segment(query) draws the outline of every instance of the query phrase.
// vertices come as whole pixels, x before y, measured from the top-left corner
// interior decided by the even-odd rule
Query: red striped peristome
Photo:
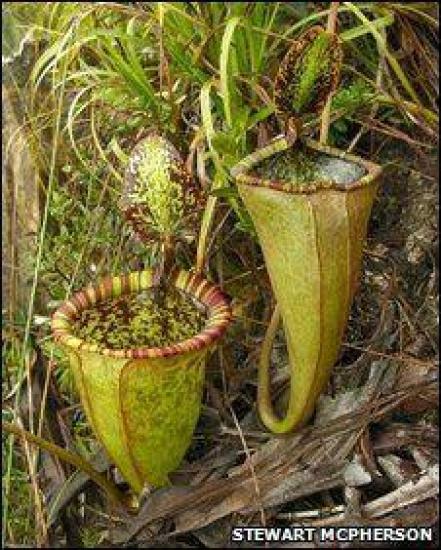
[[[78,350],[100,353],[105,356],[127,358],[140,358],[169,357],[192,351],[200,350],[213,344],[222,336],[232,319],[232,313],[228,299],[218,286],[210,282],[197,273],[176,269],[170,273],[169,280],[171,284],[193,296],[207,308],[207,320],[204,330],[190,339],[162,348],[109,349],[98,345],[89,343],[76,337],[72,330],[72,322],[82,310],[92,307],[98,302],[128,293],[141,291],[152,287],[154,271],[150,270],[140,271],[113,277],[109,276],[102,279],[94,286],[89,286],[73,295],[70,299],[65,301],[54,313],[52,317],[52,332],[55,340],[59,343]]]

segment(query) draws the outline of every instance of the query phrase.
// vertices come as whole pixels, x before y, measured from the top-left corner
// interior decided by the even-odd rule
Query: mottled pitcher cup
[[[134,490],[139,493],[146,483],[159,487],[168,483],[168,474],[177,468],[189,446],[200,411],[206,358],[224,332],[231,319],[231,312],[225,296],[216,286],[196,274],[180,270],[169,277],[170,284],[192,296],[206,307],[207,319],[203,330],[190,339],[163,348],[107,349],[80,339],[74,334],[72,321],[84,310],[91,308],[98,302],[151,288],[153,283],[153,271],[148,270],[105,279],[77,293],[54,313],[52,324],[53,334],[68,355],[86,415],[95,433],[111,459]]]

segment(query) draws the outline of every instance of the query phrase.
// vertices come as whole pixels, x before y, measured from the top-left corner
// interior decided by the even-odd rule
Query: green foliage
[[[369,82],[360,78],[357,78],[341,87],[337,93],[332,97],[332,111],[339,113],[339,117],[332,126],[329,138],[330,143],[340,146],[344,146],[348,133],[350,132],[352,115],[357,114],[367,113],[372,109],[372,105],[375,100],[381,101],[381,96]],[[384,113],[384,106],[382,110]]]
[[[371,84],[360,78],[359,78],[346,85],[341,87],[339,91],[334,96],[332,100],[332,108],[338,111],[342,111],[346,116],[356,111],[370,106],[374,98],[378,96]]]
[[[327,73],[330,69],[330,63],[331,59],[329,54],[330,42],[330,37],[325,33],[320,33],[306,49],[304,53],[299,58],[296,63],[294,70],[296,74],[295,81],[293,85],[294,89],[292,93],[292,107],[296,113],[300,113],[306,110],[309,103],[313,103],[318,93],[317,87],[321,85],[323,75]]]
[[[160,3],[10,2],[1,5],[5,16],[2,35],[6,55],[21,62],[20,51],[25,39],[35,57],[30,78],[11,79],[25,107],[22,134],[27,136],[41,174],[42,221],[47,203],[47,225],[42,222],[39,235],[41,264],[33,253],[28,260],[35,264],[35,291],[39,314],[48,316],[52,309],[43,307],[52,300],[57,301],[101,275],[154,265],[158,252],[154,243],[146,247],[133,239],[126,223],[122,220],[119,205],[127,159],[135,146],[154,128],[172,139],[182,155],[193,154],[191,168],[196,179],[201,176],[209,198],[201,225],[193,223],[196,238],[207,248],[217,221],[218,204],[228,204],[235,212],[229,218],[240,230],[253,235],[254,228],[229,175],[230,167],[279,132],[274,126],[273,81],[279,65],[295,38],[312,25],[325,23],[326,11],[309,2]],[[420,128],[437,129],[437,113],[420,88],[426,84],[394,56],[401,33],[400,20],[408,14],[421,26],[434,27],[434,22],[424,6],[413,3],[340,3],[338,28],[344,49],[343,83],[332,101],[331,135],[346,145],[361,127],[353,119],[379,105],[375,117],[397,129],[413,128],[416,119]],[[5,500],[9,500],[9,512],[5,512],[8,529],[5,538],[31,544],[32,517],[28,483],[17,445],[13,454],[4,449],[4,463],[13,465],[5,475]],[[46,357],[55,361],[55,380],[68,406],[76,403],[71,372],[63,355],[46,339],[48,327],[42,327],[39,339]],[[3,394],[8,394],[16,385],[24,355],[20,344],[8,350]],[[309,91],[321,68],[314,62],[300,81],[298,109],[307,102]],[[76,444],[91,447],[90,429],[84,420],[74,423]],[[195,260],[195,241],[178,249],[178,262],[187,265]],[[17,324],[20,339],[28,320],[34,337],[32,303]],[[314,115],[308,122],[308,132],[317,133],[319,119]],[[307,54],[318,61],[318,52],[311,48]],[[376,85],[379,71],[382,75],[381,90]],[[313,47],[321,51],[326,47],[319,44]]]

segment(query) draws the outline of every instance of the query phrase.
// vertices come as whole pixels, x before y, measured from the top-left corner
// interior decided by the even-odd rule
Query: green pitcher
[[[189,446],[200,411],[206,358],[224,332],[230,320],[231,312],[225,297],[217,287],[197,274],[180,270],[174,271],[169,278],[170,285],[188,294],[206,309],[206,322],[202,331],[191,338],[163,348],[111,349],[85,341],[77,337],[74,330],[74,321],[82,312],[106,300],[140,292],[152,287],[154,274],[152,269],[114,277],[109,277],[77,293],[54,313],[52,324],[54,337],[67,353],[87,418],[111,459],[137,494],[146,483],[156,486],[168,484],[168,474],[177,468]]]
[[[231,172],[237,183],[239,193],[254,223],[261,246],[277,303],[262,349],[259,368],[258,407],[263,423],[275,433],[284,433],[302,426],[311,417],[317,399],[329,380],[331,370],[337,359],[357,284],[368,220],[377,188],[381,168],[375,164],[303,137],[305,118],[316,115],[331,98],[339,83],[342,54],[341,44],[336,35],[316,26],[307,30],[293,44],[280,65],[275,82],[274,97],[277,116],[282,127],[282,136],[239,162]],[[270,394],[269,366],[271,345],[277,329],[279,314],[283,319],[291,370],[290,398],[286,416],[281,420],[273,410]]]
[[[323,171],[324,156],[328,161],[351,164],[359,168],[361,176],[351,181],[331,180],[317,172],[317,181],[307,181],[291,188],[285,181],[279,181],[253,173],[254,167],[275,154],[281,155],[290,146],[282,139],[248,157],[237,166],[234,171],[240,195],[254,223],[283,322],[292,372],[289,407],[285,418],[281,421],[272,410],[269,387],[268,357],[262,357],[258,397],[260,414],[266,426],[276,433],[282,433],[303,425],[312,414],[316,400],[328,381],[331,370],[337,358],[357,284],[368,220],[375,195],[381,170],[378,165],[310,140],[303,141],[304,155],[316,153]]]

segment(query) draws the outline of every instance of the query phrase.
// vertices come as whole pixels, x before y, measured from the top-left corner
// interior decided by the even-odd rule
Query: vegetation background
[[[206,273],[232,296],[236,320],[222,347],[210,362],[202,413],[193,444],[176,479],[178,485],[146,496],[137,516],[118,515],[87,476],[18,437],[2,434],[3,544],[9,546],[94,547],[131,545],[137,547],[228,547],[231,525],[241,523],[330,525],[347,524],[432,525],[436,523],[437,414],[438,206],[438,10],[436,2],[340,2],[337,29],[345,52],[341,86],[332,100],[329,143],[380,163],[386,171],[370,223],[360,291],[356,298],[338,366],[313,424],[298,435],[274,440],[264,431],[255,414],[256,358],[274,302],[255,232],[228,173],[232,165],[279,133],[272,98],[273,79],[284,53],[299,34],[313,24],[326,24],[329,2],[45,2],[3,2],[2,7],[2,105],[3,111],[2,186],[2,418],[78,454],[104,472],[109,466],[83,415],[66,361],[51,341],[49,322],[53,309],[71,293],[105,274],[125,272],[154,264],[159,250],[143,247],[134,237],[117,209],[125,163],[134,145],[152,129],[158,129],[173,142],[208,195],[198,236],[177,248],[175,261],[186,268],[194,265],[198,249],[207,251]],[[282,404],[288,373],[282,330],[273,353],[275,388]],[[308,121],[308,134],[317,136],[320,120]],[[109,474],[124,488],[123,482],[113,469]]]

